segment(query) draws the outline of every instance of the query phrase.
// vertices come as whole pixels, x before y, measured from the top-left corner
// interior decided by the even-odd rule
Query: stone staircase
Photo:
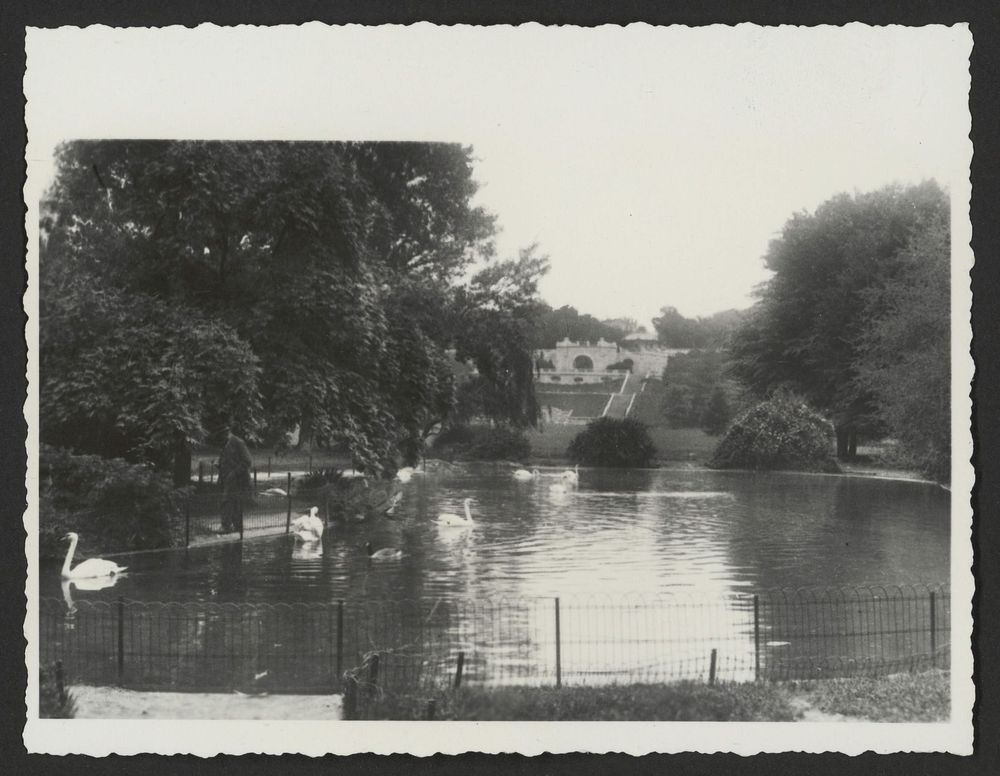
[[[603,417],[616,418],[625,418],[628,410],[632,403],[635,392],[631,387],[630,383],[634,382],[632,375],[628,375],[620,391],[613,395],[604,413]]]

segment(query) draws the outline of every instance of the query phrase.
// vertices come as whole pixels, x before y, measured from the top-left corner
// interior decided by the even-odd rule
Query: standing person
[[[243,496],[251,491],[250,471],[252,464],[252,458],[244,440],[234,434],[231,428],[226,428],[227,439],[220,457],[219,468],[223,494],[221,519],[223,531],[229,532],[241,530],[243,515],[242,502]]]

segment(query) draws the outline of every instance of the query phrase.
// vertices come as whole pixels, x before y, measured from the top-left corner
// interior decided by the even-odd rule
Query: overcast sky
[[[728,28],[438,28],[325,28],[313,25],[304,29],[41,31],[28,38],[28,117],[35,171],[42,176],[54,142],[69,137],[198,137],[454,140],[475,146],[481,203],[498,216],[500,253],[508,257],[535,241],[552,262],[541,288],[546,301],[603,317],[629,316],[647,324],[667,304],[690,316],[750,305],[752,288],[766,277],[760,258],[791,213],[816,206],[839,191],[869,191],[893,182],[915,183],[932,176],[948,187],[967,180],[967,32],[956,28]]]

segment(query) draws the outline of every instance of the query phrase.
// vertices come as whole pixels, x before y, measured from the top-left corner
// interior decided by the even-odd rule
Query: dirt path
[[[338,695],[249,695],[230,693],[141,692],[109,687],[97,687],[79,685],[69,688],[76,702],[76,718],[174,719],[321,720],[340,720],[342,716],[342,697]]]

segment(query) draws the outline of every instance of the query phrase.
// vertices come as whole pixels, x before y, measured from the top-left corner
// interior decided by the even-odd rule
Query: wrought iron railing
[[[67,604],[60,598],[40,600],[40,660],[45,665],[59,661],[73,683],[119,685],[139,689],[268,692],[340,692],[344,679],[402,691],[439,688],[460,683],[483,685],[542,685],[777,680],[884,674],[950,665],[950,600],[947,586],[878,586],[859,588],[782,590],[714,597],[695,595],[622,596],[475,600],[337,601],[327,604],[168,603],[128,600]]]

